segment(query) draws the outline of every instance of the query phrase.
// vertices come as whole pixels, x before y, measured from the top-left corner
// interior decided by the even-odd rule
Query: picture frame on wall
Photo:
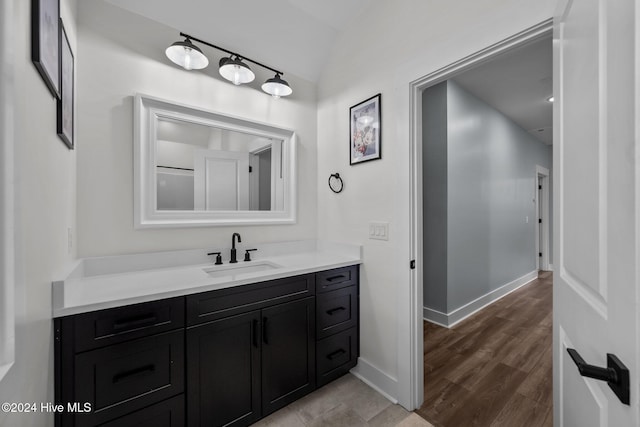
[[[350,108],[350,165],[361,163],[372,160],[381,159],[381,95],[380,93],[355,105]]]
[[[32,0],[32,61],[42,77],[45,83],[51,92],[56,98],[60,99],[60,48],[59,13],[59,0]]]
[[[75,142],[74,139],[74,88],[75,76],[74,57],[63,23],[61,19],[59,25],[61,34],[60,38],[61,42],[60,47],[60,74],[61,78],[60,87],[60,96],[57,103],[57,132],[59,136],[70,149],[74,149]]]

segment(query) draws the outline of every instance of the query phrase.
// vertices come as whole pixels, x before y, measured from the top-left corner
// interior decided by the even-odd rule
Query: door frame
[[[15,363],[15,303],[14,299],[15,287],[15,201],[14,164],[14,89],[15,85],[14,76],[14,50],[12,38],[14,13],[12,2],[3,2],[0,6],[0,36],[0,74],[2,78],[0,82],[0,383]]]
[[[410,184],[409,193],[409,248],[410,258],[415,261],[415,269],[411,270],[410,278],[409,297],[410,301],[408,322],[399,321],[399,329],[398,354],[399,366],[406,364],[406,368],[399,370],[398,380],[399,384],[399,402],[408,409],[412,410],[421,406],[424,399],[424,368],[423,315],[423,234],[422,159],[422,91],[469,69],[491,60],[496,56],[553,34],[553,19],[549,18],[516,34],[440,69],[409,82],[409,178]],[[407,342],[403,337],[409,335]]]
[[[550,249],[550,231],[549,226],[550,222],[549,199],[549,170],[536,164],[535,182],[536,188],[535,194],[536,214],[535,226],[536,230],[535,240],[536,246],[536,255],[541,252],[543,256],[536,256],[536,264],[539,270],[549,271],[551,268],[549,253]],[[542,190],[537,189],[541,178],[542,182]],[[540,212],[542,212],[542,222],[540,222]]]

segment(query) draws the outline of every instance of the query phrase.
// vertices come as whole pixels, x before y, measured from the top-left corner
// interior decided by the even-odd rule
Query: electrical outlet
[[[389,228],[389,222],[381,222],[377,221],[375,222],[369,222],[369,239],[384,240],[388,240]]]

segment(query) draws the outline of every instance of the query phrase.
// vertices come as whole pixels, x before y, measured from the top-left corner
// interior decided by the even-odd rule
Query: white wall
[[[74,250],[68,251],[68,228],[74,229],[76,202],[76,152],[69,150],[56,134],[56,102],[31,61],[31,2],[22,0],[12,0],[14,29],[12,36],[15,80],[13,106],[14,111],[15,149],[15,264],[16,280],[14,309],[16,313],[15,338],[15,362],[4,379],[0,383],[0,402],[53,402],[53,339],[51,293],[51,281],[65,275],[74,257]],[[38,412],[30,414],[0,414],[0,425],[27,427],[53,426],[53,415]],[[72,49],[76,53],[76,0],[61,0],[61,13]]]
[[[287,74],[287,79],[295,90],[291,97],[276,100],[262,92],[259,87],[266,75],[254,67],[257,77],[252,86],[236,87],[217,75],[218,52],[204,48],[212,63],[207,70],[187,72],[171,63],[164,54],[164,49],[179,38],[179,30],[172,29],[99,0],[82,0],[78,8],[79,55],[78,100],[78,249],[80,257],[204,247],[229,247],[232,232],[238,231],[249,245],[262,242],[315,238],[317,230],[316,141],[317,136],[316,89],[314,84]],[[136,92],[228,114],[294,129],[298,136],[298,221],[296,225],[147,230],[133,230],[133,108],[132,97]]]
[[[409,83],[551,17],[555,0],[532,1],[522,0],[418,1],[401,0],[376,2],[339,37],[318,85],[318,234],[334,241],[364,243],[364,264],[362,268],[361,305],[361,355],[369,369],[369,379],[408,406],[408,358],[398,350],[398,344],[408,350],[407,331],[411,320],[408,300],[411,292],[416,292],[421,303],[421,292],[410,289],[410,247],[409,224],[410,216]],[[348,148],[348,108],[378,92],[382,92],[382,159],[349,167]],[[374,220],[390,221],[389,241],[367,240],[368,222]],[[326,184],[328,175],[338,171],[345,182],[345,190],[339,194],[331,193]],[[394,389],[398,378],[403,387]]]

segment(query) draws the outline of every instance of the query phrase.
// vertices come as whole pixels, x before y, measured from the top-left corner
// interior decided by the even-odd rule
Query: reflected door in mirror
[[[199,210],[249,210],[249,154],[245,152],[236,152],[216,150],[195,150],[194,155],[194,209]]]

